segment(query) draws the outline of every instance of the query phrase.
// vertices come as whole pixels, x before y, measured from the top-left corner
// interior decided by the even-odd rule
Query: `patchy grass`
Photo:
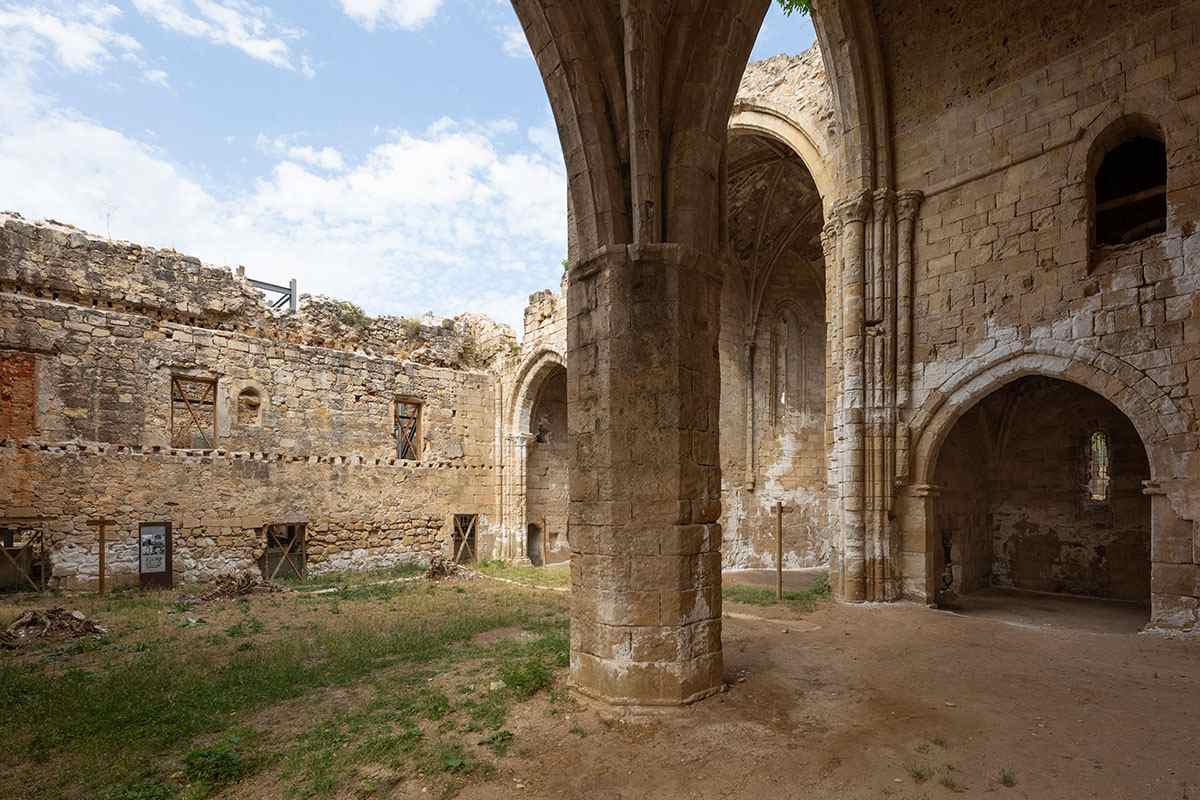
[[[5,720],[5,747],[0,752],[0,797],[97,798],[104,800],[195,800],[262,775],[285,782],[298,797],[328,797],[374,782],[432,775],[473,780],[490,774],[490,759],[508,751],[513,736],[503,728],[513,706],[550,687],[568,657],[565,598],[479,581],[466,586],[418,582],[365,588],[329,595],[278,594],[210,604],[180,613],[168,595],[112,596],[73,603],[111,630],[105,639],[38,644],[0,655],[0,713]],[[308,698],[332,691],[341,692],[337,704],[314,703],[313,709],[338,708],[336,717],[309,720],[301,709]],[[476,644],[478,634],[509,626],[525,631],[521,639]],[[437,684],[438,676],[459,675],[468,665],[467,686]],[[179,627],[188,616],[207,619],[208,625]],[[276,730],[282,719],[301,730]],[[62,601],[43,597],[43,606]]]
[[[908,772],[915,784],[925,784],[934,774],[934,770],[928,766],[922,765],[913,765],[908,768]]]
[[[484,561],[475,566],[478,571],[488,576],[503,578],[532,586],[548,588],[570,588],[570,568],[565,565],[559,565],[543,567],[519,566],[500,561]]]
[[[999,777],[999,783],[1003,786],[1010,788],[1014,787],[1017,783],[1016,775],[1015,771],[1009,768],[1004,768],[1000,770]]]
[[[722,587],[722,598],[728,601],[763,607],[772,606],[779,604],[775,589],[741,584],[733,584]],[[802,611],[810,611],[815,610],[820,600],[828,598],[831,594],[831,588],[827,576],[823,574],[818,577],[813,586],[801,592],[784,592],[783,604]]]
[[[950,771],[947,771],[939,780],[940,785],[952,792],[957,793],[963,793],[968,788],[960,784]]]

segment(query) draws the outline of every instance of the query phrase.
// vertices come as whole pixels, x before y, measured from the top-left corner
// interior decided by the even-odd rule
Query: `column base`
[[[606,660],[584,653],[572,653],[572,689],[587,698],[608,705],[634,710],[639,708],[656,709],[689,705],[721,692],[723,685],[723,656],[718,652],[687,661],[664,663],[643,663]]]

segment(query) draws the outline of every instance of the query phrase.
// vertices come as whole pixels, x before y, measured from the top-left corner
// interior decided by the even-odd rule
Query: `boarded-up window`
[[[478,520],[478,515],[472,514],[454,514],[454,527],[451,541],[453,560],[460,564],[473,563],[477,560],[476,539],[476,531]]]
[[[216,380],[176,376],[171,377],[171,447],[211,449],[216,441]]]
[[[259,562],[262,574],[268,581],[278,577],[287,578],[301,578],[306,575],[307,553],[305,536],[306,524],[282,524],[265,526],[266,547]]]
[[[421,456],[420,425],[422,407],[420,403],[400,400],[396,404],[395,434],[396,432],[398,457],[407,460],[419,460]]]
[[[35,434],[36,408],[36,383],[35,360],[33,354],[8,351],[0,351],[0,438],[24,438]]]

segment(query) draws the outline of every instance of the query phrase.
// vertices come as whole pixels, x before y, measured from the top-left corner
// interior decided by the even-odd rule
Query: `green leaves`
[[[810,15],[812,11],[812,0],[776,0],[786,15],[790,15],[797,11],[805,15]]]

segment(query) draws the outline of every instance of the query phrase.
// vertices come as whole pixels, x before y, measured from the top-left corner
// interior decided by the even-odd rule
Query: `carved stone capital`
[[[872,196],[870,192],[863,191],[839,204],[837,211],[838,215],[845,224],[865,222],[872,212]]]
[[[879,189],[874,192],[873,197],[875,213],[877,218],[884,218],[893,209],[896,199],[896,195],[891,189]]]
[[[821,239],[823,255],[828,262],[836,252],[839,237],[841,233],[841,223],[835,214],[831,214],[830,218],[822,228]]]
[[[924,193],[918,190],[905,190],[900,192],[896,195],[898,215],[899,219],[903,221],[909,221],[915,219],[924,200]]]

